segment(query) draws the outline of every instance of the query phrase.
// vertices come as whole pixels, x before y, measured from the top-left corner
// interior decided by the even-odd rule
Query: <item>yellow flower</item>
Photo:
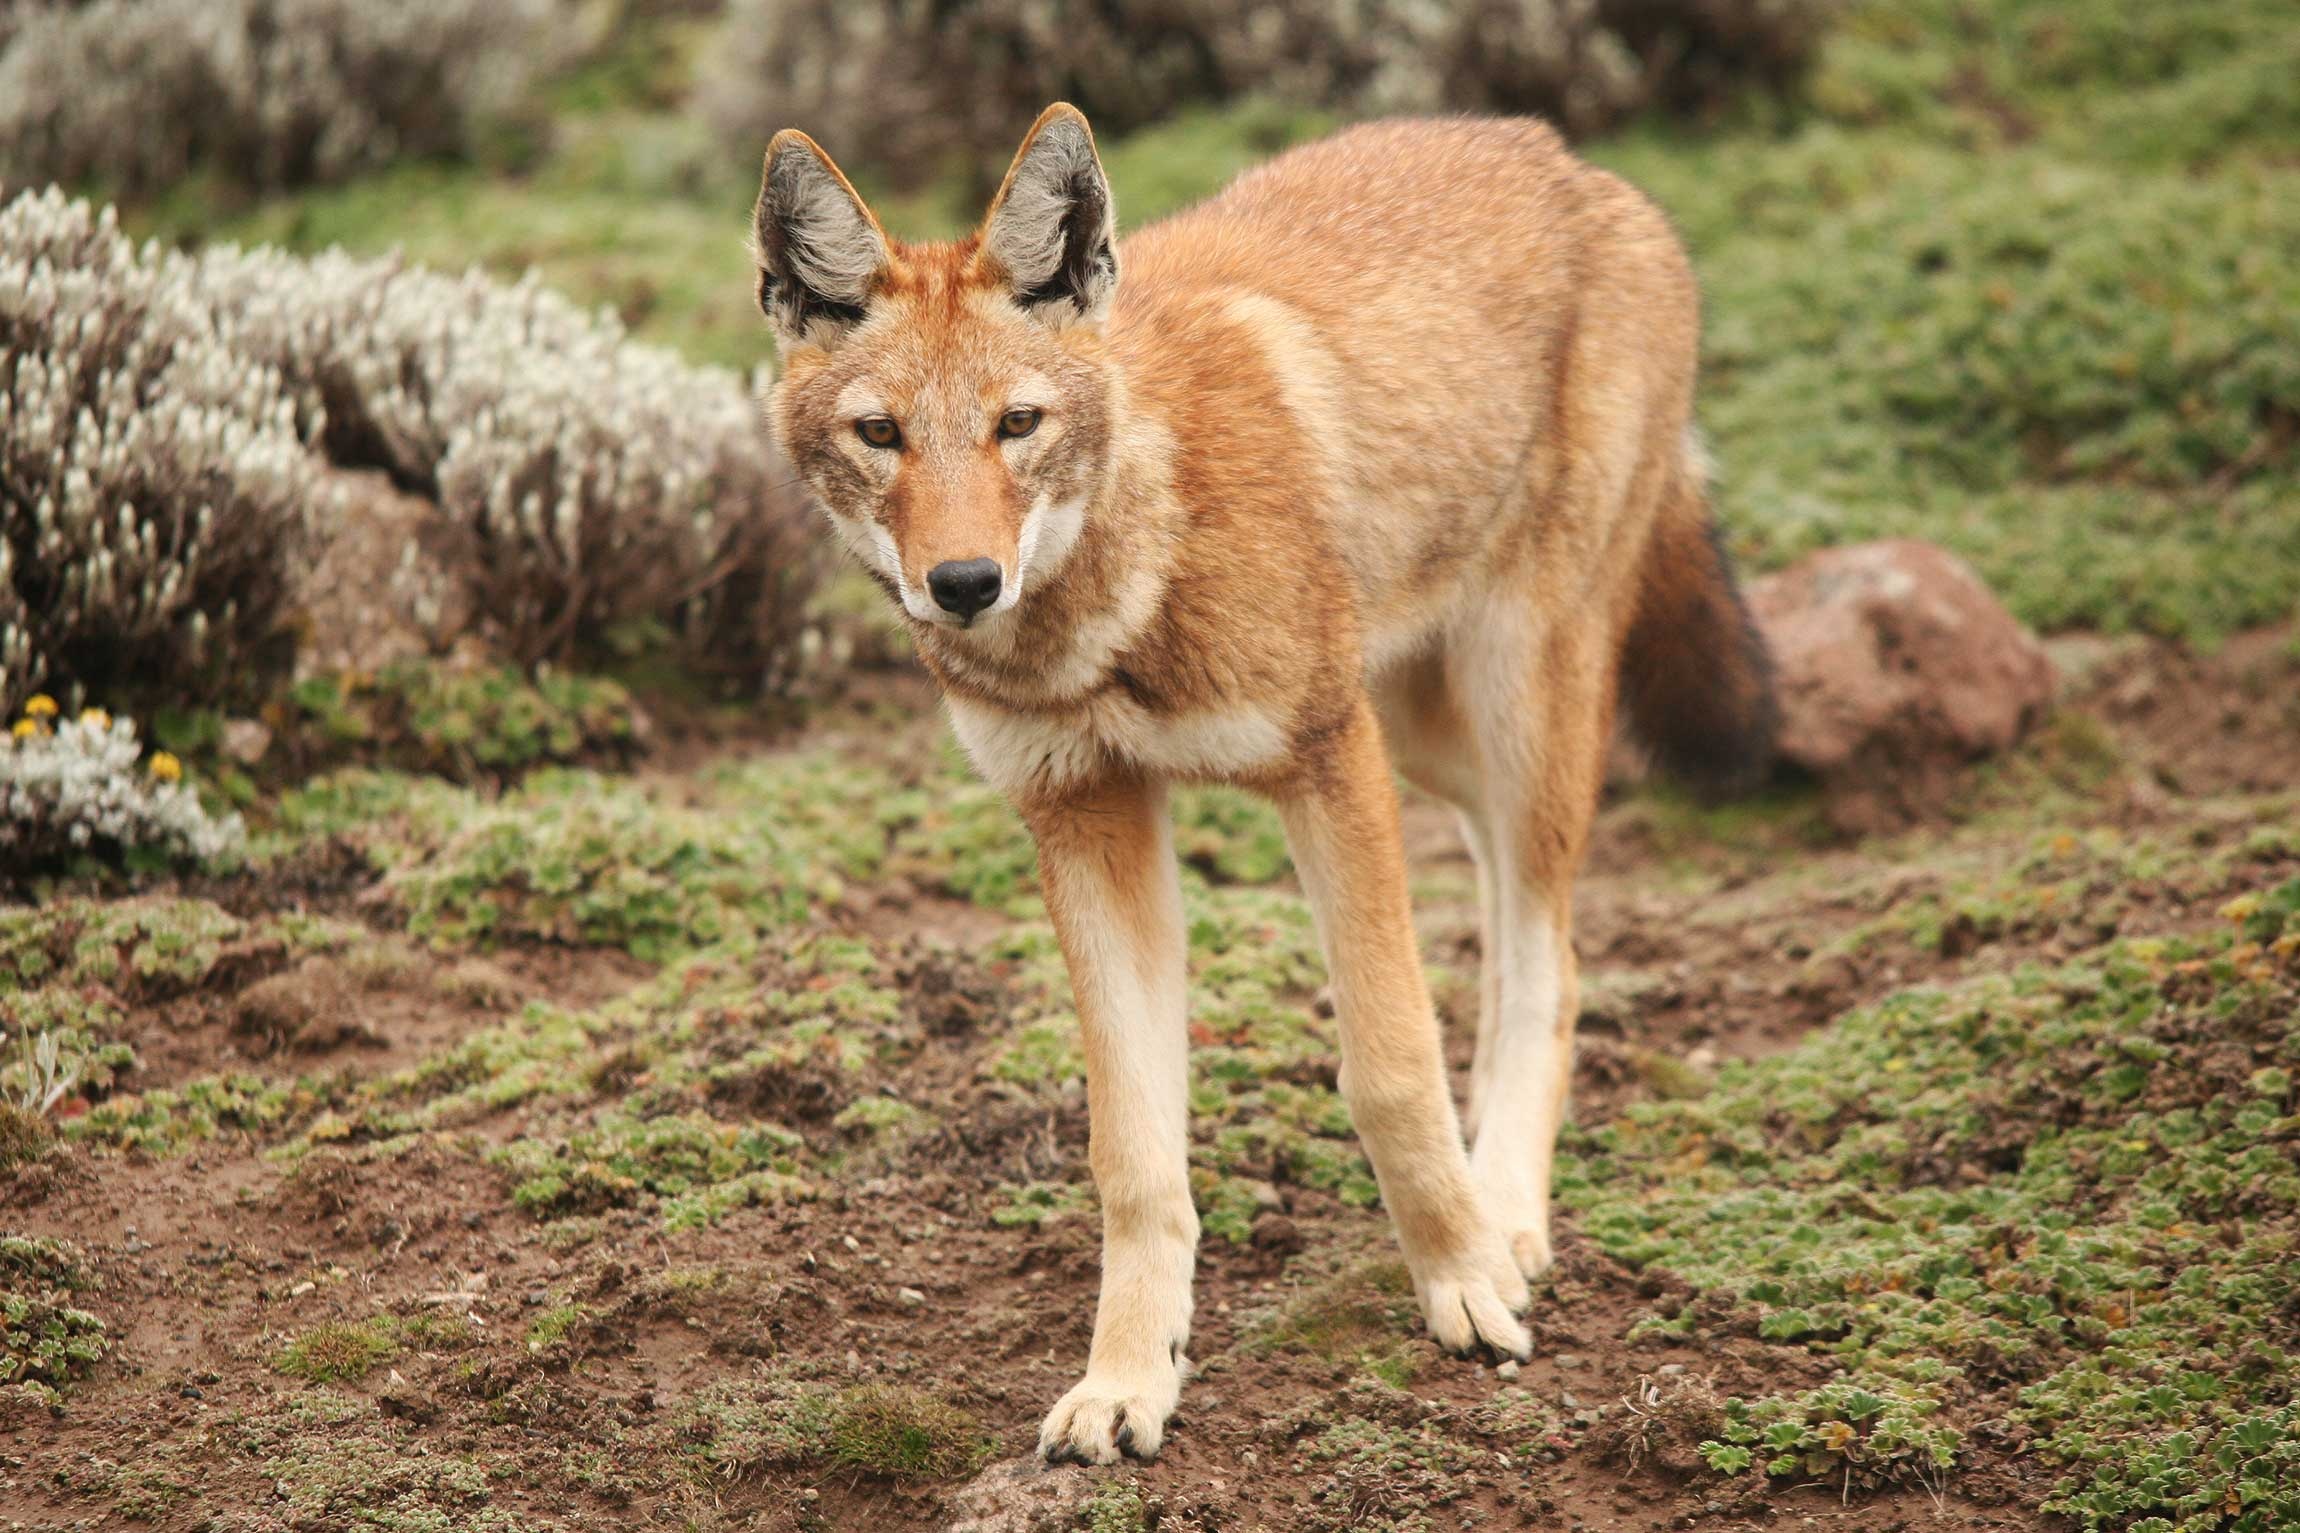
[[[101,708],[90,707],[84,710],[80,718],[82,724],[100,730],[108,730],[111,724],[111,716]]]
[[[178,758],[166,751],[154,752],[148,763],[148,769],[151,775],[165,782],[176,782],[182,778],[182,767]]]
[[[28,716],[15,722],[12,731],[15,738],[21,739],[31,737],[40,732],[40,725],[35,718]]]
[[[25,714],[29,719],[37,720],[55,716],[59,710],[56,701],[48,694],[35,694],[25,704]]]

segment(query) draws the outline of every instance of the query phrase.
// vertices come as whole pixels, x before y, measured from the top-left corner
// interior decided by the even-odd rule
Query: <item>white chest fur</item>
[[[1270,764],[1286,749],[1285,731],[1279,718],[1247,706],[1168,715],[1151,713],[1120,692],[1108,690],[1054,714],[1021,713],[952,697],[947,702],[955,734],[985,779],[1010,796],[1060,791],[1111,770],[1130,768],[1156,778],[1188,780],[1229,778]]]

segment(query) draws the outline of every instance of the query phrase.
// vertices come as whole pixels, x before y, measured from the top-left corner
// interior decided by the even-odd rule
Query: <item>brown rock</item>
[[[1774,655],[1782,716],[1780,756],[1821,780],[1838,823],[1855,830],[1886,827],[1935,807],[1968,762],[2012,746],[2045,714],[2054,693],[2054,669],[2038,641],[2008,613],[1964,562],[1930,543],[1896,540],[1826,550],[1751,585],[1750,605]]]
[[[1304,1239],[1298,1228],[1291,1219],[1280,1213],[1268,1212],[1258,1216],[1251,1227],[1250,1240],[1255,1249],[1277,1255],[1290,1255],[1303,1249]]]
[[[295,593],[302,631],[297,653],[298,676],[374,670],[393,661],[441,655],[472,634],[479,621],[465,579],[478,557],[468,537],[433,500],[400,491],[380,472],[342,471],[328,476],[316,556]]]
[[[234,718],[224,721],[220,743],[224,754],[243,765],[253,766],[266,754],[272,742],[272,730],[257,719]]]
[[[387,1388],[375,1398],[381,1414],[402,1419],[417,1425],[428,1425],[436,1421],[440,1413],[438,1402],[401,1382]]]
[[[955,1533],[1056,1533],[1074,1525],[1071,1512],[1094,1484],[1094,1471],[1079,1467],[1042,1465],[1032,1454],[991,1466],[967,1484],[952,1491],[945,1504],[945,1525]]]

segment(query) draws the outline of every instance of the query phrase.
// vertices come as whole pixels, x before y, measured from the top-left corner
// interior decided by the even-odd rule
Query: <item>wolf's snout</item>
[[[934,600],[943,609],[965,621],[994,604],[1000,595],[1002,580],[1000,567],[994,559],[978,558],[945,562],[935,565],[928,574],[927,583]]]

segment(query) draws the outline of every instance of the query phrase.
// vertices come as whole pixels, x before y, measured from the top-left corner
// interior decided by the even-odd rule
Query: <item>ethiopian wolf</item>
[[[1340,1086],[1377,1177],[1431,1334],[1447,1348],[1526,1355],[1528,1280],[1550,1262],[1548,1179],[1569,1080],[1577,996],[1570,893],[1597,802],[1617,696],[1661,763],[1716,786],[1746,781],[1768,761],[1773,715],[1768,666],[1715,536],[1691,414],[1697,294],[1679,240],[1648,200],[1526,120],[1403,121],[1363,125],[1274,159],[1201,206],[1117,240],[1111,192],[1085,118],[1059,103],[1032,125],[978,232],[947,244],[894,240],[813,140],[785,130],[768,147],[754,229],[759,295],[785,361],[768,406],[779,438],[845,543],[906,615],[965,750],[1029,824],[1081,1021],[1106,1253],[1087,1372],[1043,1421],[1046,1457],[1098,1462],[1157,1453],[1185,1376],[1197,1224],[1187,1179],[1186,943],[1166,798],[1174,782],[1237,783],[1275,801],[1322,940],[1339,1018]],[[1411,921],[1392,767],[1458,809],[1482,888],[1485,973],[1463,1142]]]

